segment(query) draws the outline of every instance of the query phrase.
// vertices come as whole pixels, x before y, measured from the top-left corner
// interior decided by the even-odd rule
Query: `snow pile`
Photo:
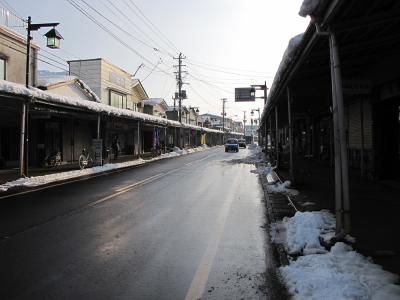
[[[276,166],[274,167],[273,167],[269,165],[266,165],[268,166],[258,168],[254,170],[249,171],[252,173],[263,175],[266,175],[272,173],[275,168],[276,170]]]
[[[285,181],[282,183],[278,181],[277,181],[273,184],[271,184],[267,185],[267,189],[269,193],[280,193],[292,196],[295,196],[299,194],[299,192],[298,191],[294,189],[290,189],[291,182],[289,181]],[[267,177],[269,174],[268,172]]]
[[[187,154],[187,150],[179,148],[180,147],[175,147],[173,148],[173,152],[174,152],[180,155]]]
[[[280,268],[281,273],[289,288],[289,292],[294,295],[294,299],[324,299],[328,300],[347,299],[400,299],[400,286],[394,284],[398,281],[398,276],[383,270],[381,266],[373,263],[368,259],[356,252],[349,246],[341,242],[333,246],[330,252],[323,254],[313,254],[300,257],[295,261],[293,261],[287,266]]]
[[[125,162],[117,163],[112,163],[85,169],[79,170],[68,171],[56,173],[45,175],[22,178],[9,182],[0,185],[0,192],[4,192],[12,188],[19,187],[34,187],[60,181],[87,176],[93,174],[100,173],[117,169],[129,167],[144,164],[153,161],[174,157],[184,155],[190,153],[186,150],[182,150],[176,146],[172,152],[166,153],[148,160],[141,159],[133,160]],[[198,152],[203,151],[209,149],[207,146],[205,147],[198,147],[194,152]]]
[[[324,210],[317,212],[298,212],[291,218],[284,218],[281,222],[275,223],[270,235],[274,237],[272,241],[282,240],[281,234],[286,237],[286,241],[283,243],[289,254],[299,254],[324,253],[327,251],[320,245],[319,238],[320,234],[324,234],[330,232],[335,232],[335,219],[333,215],[326,210]]]
[[[351,246],[338,242],[328,251],[321,246],[319,240],[320,235],[333,236],[335,229],[335,218],[327,210],[317,212],[297,212],[293,218],[286,218],[281,222],[274,223],[271,227],[271,237],[274,242],[284,244],[289,254],[304,254],[295,260],[291,259],[288,266],[280,267],[280,271],[294,299],[400,299],[400,286],[396,285],[399,279],[397,275],[384,271],[382,267],[373,263],[368,259],[353,250]]]
[[[249,149],[251,153],[252,154],[240,160],[241,163],[250,164],[254,164],[264,162],[265,158],[265,156],[263,152],[262,153],[262,148],[258,146],[249,147]]]

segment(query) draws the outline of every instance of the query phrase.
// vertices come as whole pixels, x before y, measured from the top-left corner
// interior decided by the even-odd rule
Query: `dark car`
[[[238,152],[239,151],[239,147],[238,140],[236,139],[228,139],[225,144],[225,152],[232,151]]]
[[[238,139],[238,143],[239,147],[246,148],[246,140],[244,139]]]

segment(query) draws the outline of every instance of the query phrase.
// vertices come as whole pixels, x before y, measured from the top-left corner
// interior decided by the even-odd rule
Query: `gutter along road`
[[[280,289],[274,275],[274,267],[269,240],[262,226],[266,223],[262,191],[256,174],[249,173],[255,166],[228,162],[254,153],[247,149],[234,153],[223,153],[223,147],[176,158],[158,161],[148,165],[104,176],[66,184],[0,200],[0,274],[1,278],[0,299],[222,299],[279,299]]]

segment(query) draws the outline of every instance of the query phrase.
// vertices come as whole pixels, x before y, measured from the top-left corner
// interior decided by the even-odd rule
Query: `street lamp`
[[[27,23],[27,40],[26,63],[26,87],[29,88],[30,64],[30,46],[32,38],[31,33],[32,31],[36,31],[43,27],[54,27],[49,31],[45,35],[47,39],[47,47],[54,49],[59,48],[60,42],[63,38],[59,32],[54,28],[60,24],[58,23],[31,23],[31,16],[29,16]],[[19,162],[20,176],[23,177],[24,175],[28,176],[28,153],[29,133],[28,129],[29,111],[28,103],[23,103],[22,107],[21,122],[20,150],[20,164]]]
[[[59,25],[59,23],[31,23],[31,18],[29,15],[28,19],[27,34],[27,46],[26,69],[26,87],[28,87],[29,83],[29,75],[30,53],[30,43],[32,39],[31,32],[32,31],[36,31],[43,27],[53,27],[53,29],[49,30],[44,36],[46,36],[47,40],[47,47],[54,49],[58,49],[60,45],[60,40],[63,39],[63,38],[59,32],[54,28]]]

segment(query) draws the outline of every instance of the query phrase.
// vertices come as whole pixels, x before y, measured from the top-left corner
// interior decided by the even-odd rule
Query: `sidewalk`
[[[394,182],[373,181],[363,178],[351,172],[350,177],[351,235],[357,238],[353,248],[364,255],[372,258],[374,262],[381,265],[387,270],[394,273],[400,274],[400,242],[397,237],[400,226],[400,203],[399,199],[400,187],[400,182]],[[295,164],[295,179],[298,180],[292,187],[300,192],[298,196],[293,197],[296,207],[301,211],[307,211],[328,209],[334,214],[334,169],[315,160],[296,159]],[[288,179],[290,174],[286,171],[278,171],[283,180]]]

